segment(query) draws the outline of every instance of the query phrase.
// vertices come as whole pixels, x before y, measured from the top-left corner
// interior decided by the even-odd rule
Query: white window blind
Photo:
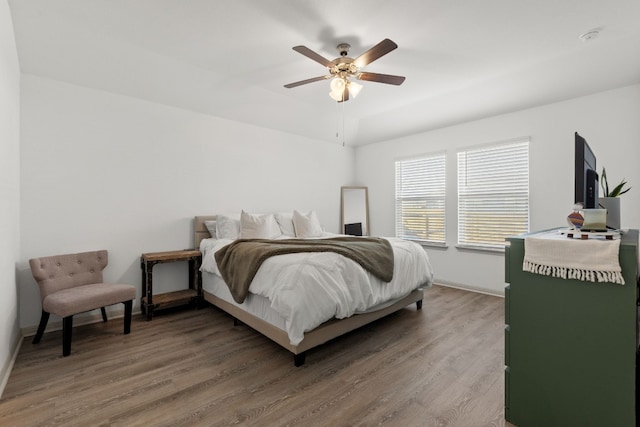
[[[504,249],[506,237],[529,231],[529,138],[522,140],[458,152],[458,245],[463,246],[492,249]]]
[[[445,244],[445,153],[415,159],[396,161],[396,237],[438,244]]]

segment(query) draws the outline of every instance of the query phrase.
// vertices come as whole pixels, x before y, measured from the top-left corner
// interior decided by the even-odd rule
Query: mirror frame
[[[368,187],[364,186],[342,186],[341,189],[340,217],[340,234],[345,234],[344,226],[345,212],[345,190],[364,190],[365,202],[365,223],[363,227],[363,236],[370,236],[369,215],[368,191]]]

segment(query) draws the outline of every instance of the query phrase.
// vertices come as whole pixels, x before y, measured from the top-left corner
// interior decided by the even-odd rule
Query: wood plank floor
[[[39,345],[32,345],[29,337],[25,339],[0,403],[0,426],[224,426],[234,424],[268,426],[361,426],[378,425],[401,426],[504,426],[503,412],[504,380],[504,334],[503,298],[438,286],[426,290],[423,309],[418,311],[414,305],[308,352],[305,365],[296,369],[290,353],[244,325],[234,327],[231,317],[215,308],[190,309],[157,314],[150,323],[139,316],[134,317],[131,335],[122,335],[122,318],[74,328],[71,356],[61,357],[61,332],[46,333]]]

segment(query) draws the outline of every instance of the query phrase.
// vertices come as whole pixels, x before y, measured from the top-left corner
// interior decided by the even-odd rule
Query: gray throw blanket
[[[262,263],[269,257],[284,254],[306,252],[334,252],[349,258],[356,262],[375,276],[386,282],[391,281],[393,277],[394,261],[393,250],[390,244],[386,239],[378,238],[352,237],[338,237],[327,239],[297,239],[277,240],[255,239],[239,239],[215,252],[215,258],[223,279],[227,284],[235,301],[242,304],[247,294],[250,284]]]

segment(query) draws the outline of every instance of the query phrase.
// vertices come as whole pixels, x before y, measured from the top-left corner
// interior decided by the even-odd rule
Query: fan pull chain
[[[337,102],[336,104],[336,127],[336,133],[335,131],[336,142],[339,142],[339,134],[340,136],[339,127],[340,129],[339,121],[340,117],[339,110],[338,112],[339,106]]]
[[[343,99],[342,106],[342,145],[344,148],[345,144],[345,103]],[[344,99],[344,94],[343,97]]]
[[[345,144],[345,140],[344,136],[345,132],[345,105],[344,107],[345,102],[340,103],[336,103],[337,105],[337,109],[341,108],[339,104],[342,104],[342,145],[344,148]],[[337,142],[339,142],[340,130],[340,111],[338,111],[336,115],[336,138]]]

